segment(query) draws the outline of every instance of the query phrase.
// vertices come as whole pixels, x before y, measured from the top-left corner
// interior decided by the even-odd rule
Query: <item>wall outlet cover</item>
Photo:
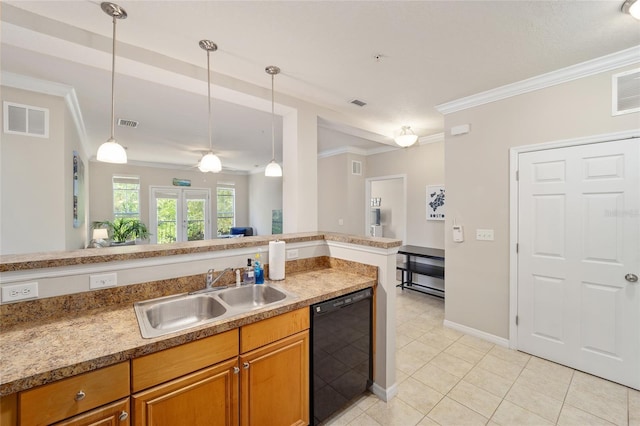
[[[10,286],[2,287],[2,302],[11,302],[21,300],[29,299],[33,299],[38,297],[38,282],[30,282],[28,283],[24,283],[12,285]]]

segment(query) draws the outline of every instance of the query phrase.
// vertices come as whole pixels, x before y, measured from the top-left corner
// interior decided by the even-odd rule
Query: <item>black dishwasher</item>
[[[373,365],[372,360],[372,289],[368,288],[313,305],[311,311],[311,372],[310,376],[311,412],[312,424],[317,425],[349,403],[352,399],[366,391],[372,384]]]

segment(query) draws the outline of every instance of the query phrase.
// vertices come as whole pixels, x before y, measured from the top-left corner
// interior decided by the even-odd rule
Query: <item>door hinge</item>
[[[516,253],[519,253],[519,243],[516,243]]]
[[[516,181],[519,181],[519,170],[517,170],[516,173]]]
[[[516,315],[515,320],[515,322],[516,326],[517,326],[519,322],[519,318],[518,315]]]

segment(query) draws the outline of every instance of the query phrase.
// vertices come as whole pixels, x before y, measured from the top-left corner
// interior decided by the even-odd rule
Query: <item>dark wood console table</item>
[[[405,255],[405,260],[397,262],[397,270],[402,271],[402,280],[398,287],[424,292],[433,295],[444,298],[444,290],[426,285],[413,282],[413,275],[418,274],[444,280],[445,274],[445,270],[444,266],[421,263],[416,261],[416,258],[425,258],[437,260],[444,262],[445,258],[445,250],[409,245],[399,247],[398,254]]]

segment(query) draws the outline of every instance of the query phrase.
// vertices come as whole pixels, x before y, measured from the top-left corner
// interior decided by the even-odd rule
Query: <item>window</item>
[[[188,241],[201,240],[210,238],[210,191],[206,189],[185,189],[169,187],[151,187],[150,226],[151,242],[159,244]]]
[[[231,227],[235,226],[235,188],[219,187],[217,189],[217,231],[218,235],[227,235],[231,233]]]
[[[114,219],[119,217],[140,219],[140,184],[139,177],[113,176],[112,182],[113,192],[113,203]]]

